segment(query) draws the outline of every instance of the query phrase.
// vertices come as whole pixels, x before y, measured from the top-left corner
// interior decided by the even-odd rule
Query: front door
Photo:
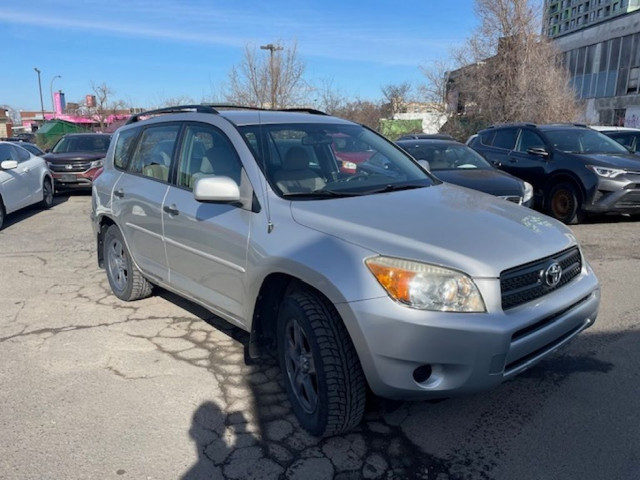
[[[194,123],[185,126],[181,150],[178,156],[178,165],[175,185],[170,186],[163,205],[165,237],[171,285],[239,324],[244,316],[244,299],[247,252],[252,214],[249,201],[247,206],[197,202],[192,193],[195,180],[206,175],[217,175],[231,177],[241,188],[241,192],[250,190],[248,179],[243,173],[241,163],[231,143],[222,131],[211,125]]]

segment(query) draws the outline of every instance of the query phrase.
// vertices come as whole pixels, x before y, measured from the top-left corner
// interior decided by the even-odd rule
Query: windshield
[[[555,130],[549,130],[544,132],[550,143],[558,150],[570,153],[584,153],[627,154],[630,152],[618,143],[605,135],[593,130],[587,129],[561,129]]]
[[[317,199],[365,195],[414,188],[426,187],[438,182],[413,161],[408,155],[381,136],[359,125],[343,124],[272,124],[243,126],[239,128],[270,185],[281,196],[292,199]]]
[[[56,144],[52,150],[53,153],[74,153],[78,152],[97,153],[105,153],[108,149],[110,141],[110,137],[106,135],[77,135],[75,136],[65,136]]]
[[[417,160],[426,160],[429,164],[430,171],[456,169],[494,169],[482,156],[472,149],[464,145],[452,143],[424,142],[416,142],[405,141],[397,143]]]

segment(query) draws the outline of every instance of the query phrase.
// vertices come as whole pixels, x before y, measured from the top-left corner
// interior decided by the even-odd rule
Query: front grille
[[[61,173],[73,173],[84,172],[90,169],[91,162],[85,163],[62,164],[56,163],[50,163],[49,167],[52,172]],[[70,166],[72,168],[66,168]]]
[[[580,273],[582,268],[581,255],[577,246],[551,256],[517,267],[502,272],[500,278],[502,305],[503,310],[510,309],[541,297],[559,288],[568,283]],[[560,280],[555,286],[548,286],[543,280],[545,270],[553,262],[557,262],[563,271]]]

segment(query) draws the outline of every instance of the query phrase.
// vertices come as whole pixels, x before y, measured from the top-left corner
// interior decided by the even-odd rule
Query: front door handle
[[[168,214],[176,216],[179,215],[179,211],[175,205],[173,204],[170,206],[164,206],[163,209]]]
[[[123,198],[124,196],[124,191],[121,189],[117,190],[115,190],[113,194],[117,197],[119,198]]]

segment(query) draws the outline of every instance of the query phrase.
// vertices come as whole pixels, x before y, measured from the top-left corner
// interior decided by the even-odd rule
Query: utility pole
[[[36,67],[33,69],[37,72],[38,78],[39,91],[41,107],[42,120],[43,124],[45,120],[44,109],[43,98],[42,94],[41,79],[41,71]]]
[[[276,84],[274,76],[274,52],[283,50],[283,46],[276,45],[269,43],[270,44],[260,46],[260,49],[266,50],[270,50],[270,74],[271,104],[270,108],[274,109],[276,105]]]

